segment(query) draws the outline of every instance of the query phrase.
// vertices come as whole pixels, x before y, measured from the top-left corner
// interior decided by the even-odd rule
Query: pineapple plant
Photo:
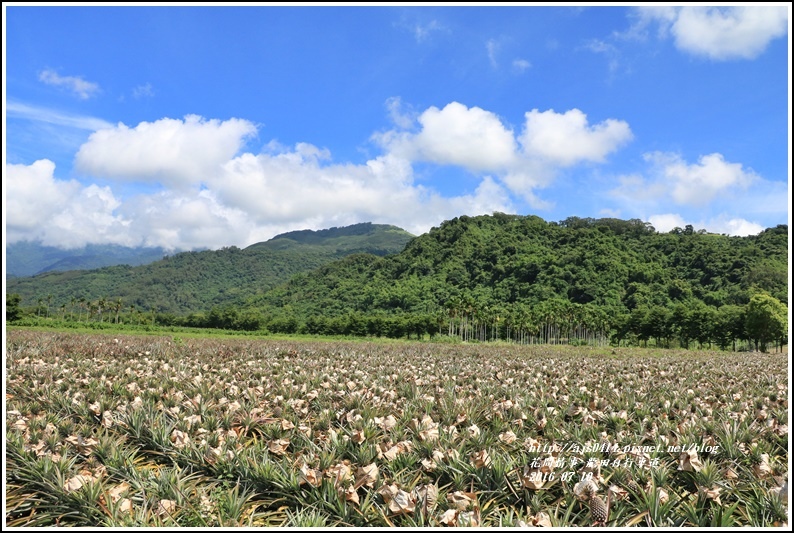
[[[605,526],[609,516],[609,509],[610,497],[608,496],[606,501],[597,494],[599,489],[598,485],[592,478],[581,481],[575,485],[573,490],[575,497],[579,500],[587,503],[590,509],[593,526]]]

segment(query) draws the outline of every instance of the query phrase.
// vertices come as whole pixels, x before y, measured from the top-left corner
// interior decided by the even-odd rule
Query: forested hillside
[[[640,220],[570,218],[560,222],[547,222],[537,216],[493,215],[450,219],[417,239],[392,226],[361,225],[313,232],[292,232],[242,250],[233,247],[213,252],[182,253],[143,267],[112,267],[89,272],[55,273],[9,281],[8,292],[23,295],[22,308],[38,303],[36,314],[102,321],[111,315],[115,321],[293,333],[431,337],[440,334],[465,340],[509,340],[525,343],[654,343],[658,346],[720,346],[784,344],[787,336],[788,274],[788,227],[781,225],[748,237],[728,237],[686,227],[662,234]],[[403,251],[392,255],[353,252],[397,252],[408,242]]]
[[[243,248],[229,247],[214,251],[186,252],[176,254],[150,264],[136,267],[116,266],[87,271],[51,272],[36,276],[7,280],[7,292],[21,295],[21,306],[44,306],[47,314],[57,315],[82,313],[87,317],[92,303],[96,308],[93,314],[104,312],[121,305],[123,311],[144,312],[151,311],[179,315],[209,311],[211,307],[237,304],[253,295],[262,293],[289,279],[294,274],[319,267],[351,253],[362,252],[377,254],[398,253],[413,236],[394,226],[365,223],[315,232],[308,230],[279,235],[268,241]]]
[[[573,303],[595,305],[626,312],[640,306],[665,306],[694,299],[711,306],[748,303],[751,286],[765,290],[787,304],[787,226],[779,226],[752,237],[732,237],[685,230],[660,235],[641,221],[600,220],[571,218],[559,223],[548,223],[539,218],[497,214],[493,216],[461,217],[446,222],[410,243],[401,254],[384,258],[352,256],[321,268],[318,272],[294,277],[288,284],[250,302],[270,308],[288,305],[301,314],[335,315],[348,310],[416,312],[449,307],[455,299],[471,300],[479,307],[520,303],[535,306],[549,299],[560,298]]]
[[[682,341],[717,342],[712,331],[717,323],[733,324],[722,340],[741,338],[740,315],[756,293],[763,292],[782,305],[787,305],[787,226],[779,226],[750,237],[731,237],[706,233],[689,227],[662,234],[640,220],[570,218],[558,223],[548,223],[536,216],[499,215],[455,218],[413,240],[401,254],[381,258],[356,254],[311,272],[297,275],[288,283],[249,299],[249,306],[280,318],[279,324],[303,323],[307,332],[378,332],[379,323],[405,333],[437,331],[474,339],[513,338],[581,338],[633,336],[665,343],[675,337]],[[395,316],[407,317],[404,325],[393,326]]]

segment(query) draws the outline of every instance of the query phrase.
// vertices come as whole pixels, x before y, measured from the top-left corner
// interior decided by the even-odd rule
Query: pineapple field
[[[5,389],[5,526],[174,526],[417,527],[468,526],[780,526],[788,524],[788,355],[535,345],[320,341],[57,333],[7,330]]]

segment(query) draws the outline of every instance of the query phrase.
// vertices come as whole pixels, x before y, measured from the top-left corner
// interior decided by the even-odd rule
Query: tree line
[[[352,311],[333,317],[314,315],[302,318],[292,314],[276,313],[266,314],[254,309],[240,310],[234,307],[214,308],[208,313],[193,313],[182,317],[167,313],[143,312],[132,306],[125,308],[120,299],[113,301],[102,299],[92,303],[78,298],[68,313],[63,305],[57,318],[63,321],[121,324],[175,326],[290,334],[308,334],[312,335],[433,339],[441,336],[462,341],[490,342],[499,341],[521,344],[540,344],[642,346],[693,348],[718,348],[722,350],[752,349],[764,351],[780,348],[788,343],[788,308],[765,291],[757,291],[746,306],[727,305],[717,309],[695,300],[670,307],[638,307],[627,313],[614,315],[606,309],[587,304],[577,304],[561,299],[553,299],[534,307],[518,305],[510,306],[478,307],[472,299],[459,298],[450,301],[444,312],[400,314],[368,314]],[[23,310],[19,308],[20,295],[8,294],[6,300],[7,319],[13,323],[26,316],[51,317],[42,302],[34,309]]]
[[[69,293],[70,299],[42,297],[33,308],[36,316],[96,322],[148,323],[283,333],[404,337],[443,337],[465,341],[570,344],[634,344],[676,347],[759,348],[787,343],[788,265],[788,226],[782,225],[745,238],[716,235],[689,226],[661,234],[641,220],[569,218],[559,222],[547,222],[537,216],[495,215],[455,218],[410,241],[402,252],[390,255],[354,254],[318,266],[314,270],[283,269],[265,285],[250,267],[252,258],[239,250],[225,250],[213,255],[182,254],[144,272],[159,272],[168,282],[161,291],[157,282],[144,277],[136,290],[135,300],[107,289],[108,297],[81,300],[76,289]],[[213,270],[212,284],[227,297],[196,305],[181,296],[210,283],[196,277]],[[99,270],[88,285],[93,291],[104,277],[136,278],[135,269]],[[231,287],[217,281],[225,277],[235,280],[233,299]],[[182,306],[162,304],[166,296]],[[303,255],[291,249],[296,265]],[[213,269],[203,268],[205,257]]]

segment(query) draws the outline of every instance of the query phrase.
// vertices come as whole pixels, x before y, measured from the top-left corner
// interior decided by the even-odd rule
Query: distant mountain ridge
[[[340,237],[366,235],[372,234],[377,230],[404,232],[401,228],[389,225],[377,225],[367,222],[344,227],[335,227],[319,230],[298,230],[284,233],[275,236],[268,241],[252,245],[255,246],[281,239],[289,239],[298,242],[314,244]]]
[[[381,256],[401,252],[414,236],[396,226],[363,223],[350,226],[317,231],[305,230],[286,233],[242,249],[232,246],[216,250],[182,252],[160,258],[145,265],[133,266],[119,264],[91,270],[50,271],[31,277],[7,278],[7,293],[18,293],[22,298],[21,306],[34,306],[39,298],[52,296],[50,304],[56,309],[63,305],[71,306],[73,299],[97,300],[101,299],[122,300],[125,306],[168,313],[181,314],[206,311],[212,307],[240,303],[250,296],[259,294],[287,281],[295,274],[314,269],[351,254],[366,253]]]
[[[293,231],[277,235],[269,240],[248,246],[245,250],[265,249],[278,250],[293,249],[302,245],[319,245],[329,248],[335,249],[338,254],[345,255],[356,253],[369,253],[381,256],[401,251],[404,246],[413,236],[402,229],[392,225],[374,224],[367,222],[344,227],[335,227],[319,230],[303,230]]]
[[[118,265],[138,266],[148,264],[173,254],[161,247],[128,247],[110,244],[90,244],[80,248],[64,249],[31,241],[21,241],[6,245],[6,278],[32,276],[53,271],[89,270]],[[246,249],[266,248],[271,250],[292,248],[297,244],[317,244],[336,248],[337,252],[352,253],[363,252],[384,255],[395,252],[395,243],[400,244],[407,232],[395,226],[374,224],[367,222],[344,227],[335,227],[319,230],[298,230],[277,235],[268,240],[250,245]],[[364,239],[345,239],[348,237],[364,237]]]
[[[128,247],[110,244],[103,245],[95,244],[90,244],[83,247],[68,250],[29,241],[22,241],[6,245],[6,278],[30,276],[51,271],[85,270],[124,264],[135,266],[146,264],[163,258],[167,253],[165,249],[160,247]]]

